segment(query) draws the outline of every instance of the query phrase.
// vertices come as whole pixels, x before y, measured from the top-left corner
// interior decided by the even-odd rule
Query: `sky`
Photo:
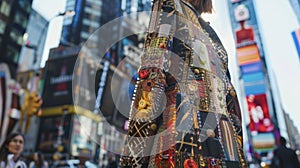
[[[44,52],[41,63],[42,68],[45,64],[45,60],[46,62],[49,53],[49,49],[52,48],[57,47],[59,43],[59,39],[61,34],[63,17],[62,16],[56,17],[55,16],[60,13],[65,11],[66,0],[33,0],[32,7],[50,22],[48,32],[47,38],[45,43]],[[52,32],[50,36],[49,32]]]
[[[273,87],[278,87],[279,92],[275,92],[274,96],[279,98],[277,102],[275,102],[276,106],[282,105],[283,109],[288,113],[300,131],[300,112],[299,108],[300,98],[300,72],[299,59],[294,44],[292,40],[291,31],[300,27],[295,14],[287,0],[262,0],[252,0],[256,5],[256,12],[259,17],[258,18],[259,26],[261,30],[261,35],[267,62],[268,62],[268,68],[271,81]],[[230,23],[227,5],[227,0],[213,0],[214,4],[214,13],[209,16],[205,16],[206,20],[210,21],[212,26],[220,37],[229,55],[229,68],[233,77],[233,82],[239,92],[237,75],[238,71],[233,34]],[[64,12],[65,0],[33,0],[33,8],[43,15],[48,20],[60,12]],[[50,38],[47,39],[45,49],[43,65],[47,57],[49,48],[58,46],[61,29],[62,17],[55,17],[57,18],[51,19],[49,31],[47,32],[52,32]],[[282,116],[278,119],[282,121]]]

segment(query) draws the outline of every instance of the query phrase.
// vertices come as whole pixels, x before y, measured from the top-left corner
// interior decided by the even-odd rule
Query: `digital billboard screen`
[[[266,94],[261,94],[259,95],[248,95],[247,98],[248,110],[250,117],[250,121],[249,128],[251,132],[270,132],[274,130],[274,126],[271,120],[270,113],[269,115],[269,111]]]

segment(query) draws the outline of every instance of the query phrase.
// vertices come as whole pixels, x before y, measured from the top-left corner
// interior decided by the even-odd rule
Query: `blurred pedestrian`
[[[280,144],[276,150],[275,148],[274,155],[274,156],[272,160],[271,168],[299,168],[300,166],[299,162],[297,158],[296,152],[293,150],[287,147],[286,146],[286,140],[284,137],[280,137]]]
[[[108,166],[106,167],[111,168],[117,168],[118,166],[115,158],[112,154],[112,156],[110,156],[108,162]]]
[[[49,166],[48,167],[48,162],[44,160],[44,157],[42,153],[40,152],[35,152],[33,156],[33,160],[31,163],[30,161],[29,168],[48,168]]]
[[[23,152],[25,141],[24,135],[20,133],[11,133],[6,139],[2,145],[0,149],[0,168],[27,168],[27,166],[25,162],[23,160],[21,153]]]

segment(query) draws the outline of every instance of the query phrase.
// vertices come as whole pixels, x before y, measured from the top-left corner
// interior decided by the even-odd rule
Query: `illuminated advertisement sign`
[[[250,17],[249,9],[248,9],[246,5],[242,4],[240,5],[239,5],[234,9],[234,13],[235,19],[237,22],[248,20]]]
[[[300,58],[300,28],[292,32],[292,36],[297,50],[299,58]]]
[[[246,74],[261,72],[262,72],[262,66],[261,62],[257,62],[253,63],[240,66],[241,71],[243,75]]]
[[[72,81],[74,65],[77,57],[73,56],[71,56],[71,57],[59,59],[48,60],[48,61],[45,67],[45,83],[44,88],[48,88],[43,90],[42,99],[43,97],[43,106],[41,107],[52,107],[56,106],[73,104],[72,93]]]
[[[240,28],[242,29],[236,30],[236,41],[237,39],[236,43],[239,44],[247,42],[254,42],[254,31],[252,27],[245,28],[243,24],[245,23],[241,23],[241,25],[244,27]]]
[[[237,53],[238,63],[239,65],[243,65],[252,63],[260,61],[260,56],[259,51],[256,45],[254,44],[255,45],[246,46],[237,48]]]
[[[273,133],[258,133],[260,134],[253,135],[252,139],[253,143],[253,148],[254,146],[255,151],[259,153],[264,152],[272,151],[274,149],[275,145],[275,138]]]
[[[258,95],[248,95],[246,99],[247,99],[248,109],[250,120],[249,128],[252,133],[259,132],[269,132],[273,131],[274,127],[273,123],[271,121],[266,95],[267,94],[262,94]]]
[[[244,82],[245,93],[246,95],[255,94],[259,94],[266,93],[266,86],[264,74],[261,72],[257,73],[245,74],[242,76],[242,78]]]

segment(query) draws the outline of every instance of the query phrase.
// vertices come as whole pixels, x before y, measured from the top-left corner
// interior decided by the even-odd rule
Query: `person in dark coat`
[[[274,159],[273,157],[271,168],[299,168],[300,166],[299,162],[297,158],[296,152],[293,150],[287,147],[286,146],[286,140],[284,137],[280,137],[280,144],[276,150],[274,152]]]

